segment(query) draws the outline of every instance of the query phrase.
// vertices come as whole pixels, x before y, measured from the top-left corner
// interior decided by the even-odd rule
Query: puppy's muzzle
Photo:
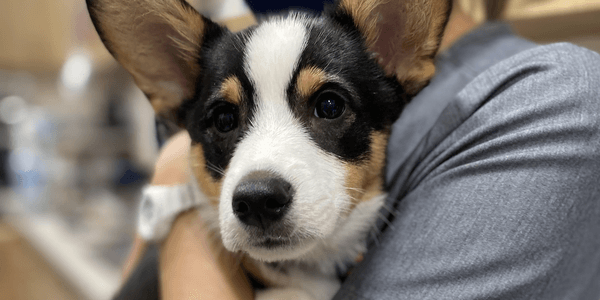
[[[260,228],[267,231],[273,224],[282,219],[289,209],[293,196],[293,190],[291,184],[277,174],[266,171],[255,171],[242,178],[234,190],[232,203],[234,215],[242,222],[247,225]]]

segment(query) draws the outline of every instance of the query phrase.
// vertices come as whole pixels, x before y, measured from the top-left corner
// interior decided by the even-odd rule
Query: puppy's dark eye
[[[317,98],[314,114],[320,118],[333,119],[337,118],[342,115],[345,109],[345,102],[343,98],[337,94],[332,92],[322,92]]]
[[[214,124],[217,130],[224,133],[228,132],[236,128],[238,123],[237,116],[237,110],[234,106],[230,105],[223,105],[215,110],[213,117]]]

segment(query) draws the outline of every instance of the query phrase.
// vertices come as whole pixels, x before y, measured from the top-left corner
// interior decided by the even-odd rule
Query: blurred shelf
[[[60,155],[67,157],[72,157],[86,153],[93,156],[100,157],[104,157],[109,156],[114,157],[126,154],[130,145],[129,136],[124,128],[99,127],[92,124],[77,126],[70,126],[64,130],[59,131],[57,138],[58,141],[57,150]]]
[[[4,201],[5,211],[11,212],[4,216],[5,220],[16,229],[49,264],[86,298],[90,300],[105,300],[111,298],[120,285],[120,270],[96,255],[92,248],[70,232],[67,224],[55,215],[49,213],[41,214],[27,213],[14,197],[6,197],[8,193],[1,193]]]
[[[503,19],[510,23],[518,34],[539,43],[546,43],[562,41],[570,41],[583,38],[587,40],[600,39],[600,0],[508,0]],[[485,18],[485,11],[483,1],[459,0],[462,8],[478,22],[482,22]]]
[[[514,20],[521,19],[531,19],[553,17],[575,15],[592,11],[600,12],[600,0],[518,0],[509,1],[506,14],[508,19]]]
[[[519,16],[514,18],[509,17],[508,20],[515,29],[516,32],[525,37],[541,42],[550,42],[562,40],[569,40],[579,37],[591,37],[600,38],[600,3],[597,2],[595,6],[591,6],[584,9],[577,9],[567,10],[563,12],[554,11],[554,13],[540,14],[530,17]]]

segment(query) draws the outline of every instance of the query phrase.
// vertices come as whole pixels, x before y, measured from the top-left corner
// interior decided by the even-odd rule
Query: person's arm
[[[200,217],[196,211],[192,209],[179,215],[173,223],[169,235],[159,246],[159,278],[161,299],[218,299],[230,300],[253,299],[253,291],[238,263],[236,257],[218,246],[205,228]],[[169,139],[162,149],[156,164],[151,185],[171,186],[184,184],[190,179],[188,161],[190,138],[186,132],[182,131]],[[149,244],[136,234],[134,245],[124,266],[123,278],[129,277],[146,252]]]
[[[350,275],[334,299],[482,299],[531,300],[600,299],[600,259],[600,200],[600,55],[574,46],[562,44],[533,48],[496,64],[476,77],[451,101],[432,127],[404,162],[394,182],[392,196],[398,202],[392,225],[379,237],[379,244],[369,251],[362,262]],[[388,151],[408,151],[412,149],[395,148]]]
[[[193,209],[179,215],[174,222],[167,238],[160,244],[159,261],[161,295],[164,300],[177,299],[252,299],[253,291],[237,262],[236,258],[230,253],[219,247],[219,243],[214,243],[214,237],[211,237],[197,212]],[[185,183],[189,180],[188,161],[190,138],[185,131],[174,136],[165,146],[158,161],[152,184],[157,185],[173,185]]]
[[[189,150],[190,139],[187,133],[182,131],[169,139],[162,148],[154,168],[150,185],[155,185],[172,186],[186,183],[189,179],[187,158]],[[138,264],[144,255],[148,247],[148,243],[138,234],[135,235],[132,247],[123,267],[122,273],[123,279],[128,278],[131,273]]]
[[[146,252],[148,248],[148,243],[142,238],[137,233],[134,238],[133,244],[122,268],[122,279],[124,283],[130,276],[134,270],[138,265]]]
[[[168,237],[160,248],[160,256],[159,265],[160,273],[161,295],[163,300],[194,299],[219,299],[230,300],[253,299],[253,291],[238,263],[236,257],[222,249],[215,247],[208,232],[204,227],[196,211],[192,210],[182,214],[177,218]]]

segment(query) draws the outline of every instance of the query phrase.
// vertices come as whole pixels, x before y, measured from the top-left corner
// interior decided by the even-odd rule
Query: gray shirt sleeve
[[[433,125],[403,162],[391,184],[390,204],[395,211],[391,227],[387,227],[360,265],[351,273],[334,299],[565,299],[600,299],[600,55],[566,43],[532,48],[506,59],[484,71],[467,84],[446,106]]]

